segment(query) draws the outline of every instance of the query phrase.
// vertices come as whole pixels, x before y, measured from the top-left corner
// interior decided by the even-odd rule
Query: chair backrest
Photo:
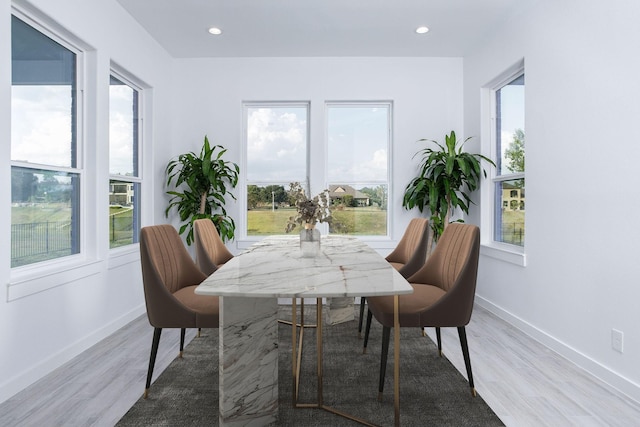
[[[140,233],[140,248],[142,272],[146,306],[150,323],[156,327],[185,327],[186,322],[192,320],[195,324],[195,318],[193,313],[182,305],[172,294],[185,287],[201,283],[207,277],[197,267],[186,249],[176,230],[173,226],[167,224],[143,227]]]
[[[401,239],[396,247],[385,259],[396,267],[401,274],[406,278],[411,276],[423,266],[425,262],[428,248],[428,236],[429,230],[427,218],[413,218],[410,222]]]
[[[210,219],[199,219],[194,221],[194,237],[196,253],[196,263],[202,272],[207,275],[211,274],[228,261],[233,258],[233,254],[228,250],[222,241],[214,224]]]
[[[427,284],[437,286],[447,292],[433,307],[432,311],[442,310],[441,318],[447,319],[447,323],[465,324],[469,321],[472,311],[476,285],[480,242],[480,235],[479,228],[475,225],[459,223],[451,223],[445,229],[438,241],[435,249],[423,267],[407,280],[412,284]]]

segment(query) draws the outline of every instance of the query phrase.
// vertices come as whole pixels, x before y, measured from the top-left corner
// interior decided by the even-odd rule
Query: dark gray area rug
[[[467,381],[446,358],[438,356],[436,347],[430,339],[422,336],[419,329],[406,329],[401,330],[400,404],[401,426],[504,426],[480,396],[472,397]],[[203,330],[201,338],[196,338],[186,347],[183,358],[174,360],[151,386],[150,395],[146,400],[141,398],[119,421],[118,426],[195,426],[218,425],[218,330]],[[357,320],[323,328],[324,358],[323,396],[326,405],[379,425],[392,426],[394,421],[393,388],[393,338],[390,346],[384,397],[381,403],[377,400],[381,342],[382,334],[380,325],[374,319],[367,354],[362,354],[362,339],[358,339]],[[279,324],[279,409],[277,426],[354,426],[358,423],[317,408],[293,409],[292,404],[291,344],[291,326]],[[315,402],[317,386],[316,377],[316,330],[308,327],[305,331],[300,398],[300,402]],[[290,318],[290,312],[287,307],[281,309],[281,318]],[[305,318],[314,319],[313,310],[305,309]]]

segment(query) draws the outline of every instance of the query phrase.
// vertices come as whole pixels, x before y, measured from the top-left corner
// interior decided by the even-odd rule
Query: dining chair
[[[226,248],[213,222],[207,218],[195,220],[193,224],[194,228],[194,235],[196,258],[196,263],[198,267],[207,277],[235,256]]]
[[[179,357],[182,357],[186,328],[219,328],[219,297],[195,295],[194,290],[207,276],[199,270],[186,249],[175,228],[169,224],[142,227],[140,234],[140,251],[144,293],[148,319],[154,331],[144,396],[148,396],[150,386],[161,334],[163,328],[181,328]]]
[[[472,314],[476,285],[480,240],[479,228],[473,224],[451,223],[445,229],[438,242],[434,251],[429,257],[423,267],[408,279],[414,290],[413,294],[399,296],[399,327],[457,327],[472,396],[476,394],[472,373],[465,327],[469,322]],[[383,334],[379,386],[379,399],[382,395],[389,347],[390,331],[394,324],[394,296],[375,296],[368,299],[370,313],[383,325]],[[368,315],[364,345],[366,348],[372,315]]]
[[[429,232],[428,221],[426,218],[413,218],[410,222],[397,246],[385,259],[406,279],[415,273],[424,265],[426,258],[428,246],[428,236]],[[361,336],[366,298],[361,296],[358,329],[359,334]]]

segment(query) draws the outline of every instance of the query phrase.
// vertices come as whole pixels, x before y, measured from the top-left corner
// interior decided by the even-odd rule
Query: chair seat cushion
[[[194,291],[198,285],[193,285],[182,288],[172,295],[184,305],[196,313],[196,327],[203,328],[217,328],[219,325],[219,298],[215,296],[196,295]]]
[[[432,325],[422,324],[423,320],[421,314],[425,311],[446,294],[444,290],[436,286],[425,284],[411,284],[414,290],[413,294],[399,296],[399,319],[401,327],[415,327],[434,326]],[[394,321],[394,296],[377,296],[375,297],[367,297],[369,308],[377,320],[384,326],[393,327]]]
[[[399,271],[403,268],[405,264],[404,263],[394,262],[389,262],[389,263],[392,267],[398,271]]]

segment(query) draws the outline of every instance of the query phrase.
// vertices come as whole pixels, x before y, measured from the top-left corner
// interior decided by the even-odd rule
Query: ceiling
[[[509,17],[522,0],[151,0],[117,0],[173,57],[245,57],[392,56],[463,56],[483,40],[495,25]],[[224,32],[216,37],[206,31],[213,26],[218,27]],[[426,25],[431,30],[425,34],[416,34],[415,28]]]

